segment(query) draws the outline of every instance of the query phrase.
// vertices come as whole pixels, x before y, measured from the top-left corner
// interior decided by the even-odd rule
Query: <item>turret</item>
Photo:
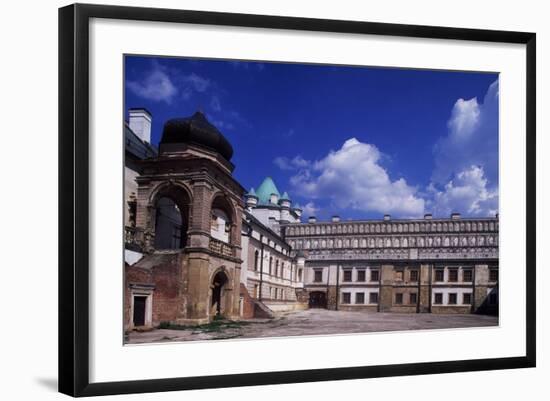
[[[282,196],[279,200],[279,204],[282,208],[286,208],[289,209],[291,205],[291,201],[287,192],[285,191]]]
[[[245,195],[245,199],[246,207],[249,208],[253,208],[257,206],[258,202],[258,197],[255,192],[254,188],[251,188],[249,192],[246,194]]]
[[[296,204],[293,209],[294,212],[299,219],[301,218],[303,210],[302,209],[298,204]]]

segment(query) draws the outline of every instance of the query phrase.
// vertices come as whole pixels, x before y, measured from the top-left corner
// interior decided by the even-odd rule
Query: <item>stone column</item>
[[[208,182],[197,182],[193,187],[193,196],[192,213],[189,232],[188,230],[188,246],[195,248],[203,248],[208,249],[209,245],[210,231],[211,196],[212,190]]]
[[[421,264],[419,270],[419,306],[418,313],[430,313],[430,296],[431,298],[430,289],[430,264]]]
[[[476,264],[474,268],[475,270],[475,292],[473,295],[474,313],[484,312],[486,308],[487,296],[487,292],[489,276],[489,272],[488,265],[484,264]]]
[[[208,255],[200,253],[190,253],[188,259],[188,274],[187,276],[188,280],[186,302],[186,316],[181,319],[177,319],[179,324],[204,324],[209,322],[209,312],[211,296],[209,269],[209,259]]]
[[[379,306],[380,312],[387,312],[391,310],[393,303],[393,285],[394,265],[381,265],[380,270],[380,279],[381,281],[379,299]]]

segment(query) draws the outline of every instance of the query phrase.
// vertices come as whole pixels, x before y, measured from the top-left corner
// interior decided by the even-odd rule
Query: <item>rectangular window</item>
[[[473,277],[473,273],[472,270],[468,269],[469,270],[463,270],[463,281],[466,282],[472,282]]]
[[[322,270],[315,270],[314,273],[314,282],[322,282]]]
[[[379,281],[379,270],[371,270],[371,276],[370,281]]]
[[[358,304],[364,304],[365,300],[365,294],[363,293],[356,293],[355,296],[355,303]]]
[[[357,280],[358,282],[362,282],[366,281],[366,271],[364,270],[358,270],[357,273]]]
[[[369,303],[372,304],[377,304],[378,302],[378,293],[372,292],[370,293],[369,294]]]
[[[403,270],[396,270],[394,276],[395,280],[398,281],[403,281],[403,274],[404,274]]]
[[[402,293],[399,293],[395,294],[395,304],[397,304],[399,305],[403,303],[403,295]]]
[[[411,270],[410,273],[410,281],[415,282],[419,281],[418,280],[418,270]]]
[[[456,305],[457,303],[457,294],[455,293],[449,293],[449,299],[448,303],[451,305]]]
[[[498,281],[498,270],[496,269],[491,269],[489,273],[489,280],[494,282]]]
[[[465,305],[471,305],[472,298],[472,294],[468,293],[464,293],[463,296],[463,302],[461,302]]]
[[[344,270],[343,275],[343,281],[347,282],[352,281],[352,270],[351,270],[347,269],[349,270]]]
[[[435,293],[434,296],[434,304],[442,304],[443,302],[443,294],[441,293]]]
[[[347,292],[343,292],[345,293],[342,293],[342,303],[346,304],[350,304],[351,302],[351,293]]]
[[[444,271],[443,269],[439,269],[435,271],[435,281],[439,282],[443,282],[444,280]]]
[[[410,293],[409,296],[409,303],[412,304],[416,304],[417,302],[417,294],[415,293]]]
[[[458,280],[458,269],[449,269],[449,282],[457,282]]]

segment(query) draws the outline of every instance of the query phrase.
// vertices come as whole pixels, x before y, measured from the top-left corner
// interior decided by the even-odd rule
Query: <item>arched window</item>
[[[279,260],[276,260],[275,269],[275,276],[279,276]]]
[[[187,220],[182,212],[175,202],[170,197],[160,197],[156,203],[155,218],[155,249],[179,249],[184,247],[186,242],[186,237],[187,228],[185,224]]]
[[[211,236],[216,239],[228,243],[230,242],[230,231],[231,225],[230,220],[225,211],[221,209],[213,208],[211,215]]]
[[[269,260],[269,275],[272,275],[272,269],[273,261],[273,257],[270,257]]]
[[[219,195],[213,199],[211,210],[211,216],[210,233],[213,238],[228,243],[232,243],[232,221],[233,211],[231,203],[224,197]]]

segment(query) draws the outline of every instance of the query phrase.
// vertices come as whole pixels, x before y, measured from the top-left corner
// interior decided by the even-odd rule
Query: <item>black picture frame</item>
[[[80,4],[75,4],[59,9],[59,391],[72,396],[88,396],[244,386],[412,375],[534,367],[536,363],[536,257],[535,140],[536,102],[536,37],[533,33],[394,24],[210,12]],[[89,95],[88,63],[89,59],[89,22],[91,18],[150,21],[329,32],[524,44],[526,48],[526,123],[527,176],[526,267],[526,355],[519,357],[371,366],[223,375],[95,383],[89,382],[89,268],[88,264],[89,248],[89,141],[88,123]]]

